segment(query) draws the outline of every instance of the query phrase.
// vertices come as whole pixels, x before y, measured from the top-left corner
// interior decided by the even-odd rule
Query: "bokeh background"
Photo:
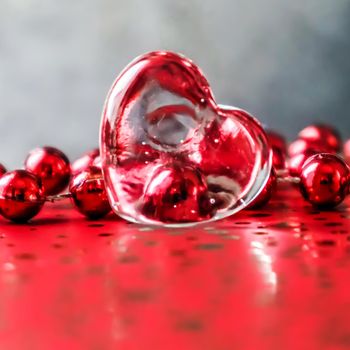
[[[181,52],[194,60],[202,68],[211,84],[217,99],[220,103],[236,105],[253,113],[266,125],[282,132],[291,138],[305,125],[316,120],[331,122],[340,129],[344,137],[350,137],[350,57],[350,0],[250,0],[44,0],[0,0],[0,159],[9,167],[19,166],[30,149],[39,145],[51,145],[59,147],[73,159],[86,150],[97,145],[101,110],[107,92],[113,80],[127,63],[137,55],[157,49],[167,49]]]

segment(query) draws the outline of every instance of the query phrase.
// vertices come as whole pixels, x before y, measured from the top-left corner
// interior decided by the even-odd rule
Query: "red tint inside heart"
[[[163,167],[159,169],[153,177],[151,182],[146,186],[145,193],[144,204],[142,210],[144,216],[157,220],[167,222],[192,222],[205,219],[210,219],[215,206],[215,199],[210,197],[210,194],[206,185],[205,180],[198,169],[188,167],[174,166],[169,167]]]

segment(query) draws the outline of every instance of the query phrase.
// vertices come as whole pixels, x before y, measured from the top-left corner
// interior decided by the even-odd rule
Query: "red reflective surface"
[[[17,225],[0,220],[0,350],[47,349],[197,350],[258,349],[348,349],[350,345],[349,281],[350,271],[349,220],[350,216],[349,201],[332,212],[317,212],[302,200],[300,194],[293,189],[286,191],[280,189],[267,209],[256,211],[244,211],[229,219],[195,228],[164,229],[139,226],[118,220],[112,215],[100,221],[87,221],[72,209],[68,201],[48,206],[29,225]]]

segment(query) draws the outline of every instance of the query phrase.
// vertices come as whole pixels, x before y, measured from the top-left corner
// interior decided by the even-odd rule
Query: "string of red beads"
[[[344,144],[344,160],[339,154],[342,148],[342,141],[338,132],[330,126],[322,124],[315,124],[307,127],[300,132],[297,139],[291,143],[287,149],[286,142],[283,136],[273,131],[267,131],[268,137],[273,154],[273,166],[276,170],[285,175],[294,177],[294,180],[298,182],[300,191],[306,201],[319,208],[332,208],[341,203],[349,192],[350,180],[350,170],[347,164],[350,160],[350,140]],[[249,209],[254,209],[259,208],[267,203],[272,196],[276,186],[271,185],[277,181],[273,171],[269,180],[264,189],[249,207]],[[288,158],[284,167],[280,165]]]
[[[66,155],[58,149],[51,147],[42,147],[34,149],[30,152],[24,163],[24,169],[7,172],[4,167],[0,164],[0,214],[7,219],[16,222],[26,222],[38,214],[46,201],[53,201],[55,197],[69,186],[69,195],[73,204],[79,212],[88,218],[95,219],[102,217],[109,213],[111,209],[108,202],[107,195],[102,175],[101,168],[93,165],[99,154],[98,150],[94,150],[86,154],[71,165]]]
[[[106,215],[111,211],[101,170],[101,162],[98,148],[85,154],[72,164],[64,153],[54,147],[42,147],[31,150],[24,163],[24,169],[7,172],[5,167],[0,164],[0,215],[7,219],[17,222],[26,222],[39,213],[45,202],[57,199],[57,195],[68,187],[72,204],[81,214],[91,219],[97,219]],[[312,205],[321,208],[332,208],[341,203],[349,193],[350,183],[350,169],[346,162],[350,160],[350,140],[344,144],[344,159],[338,154],[342,148],[342,142],[338,132],[328,125],[317,124],[306,127],[298,134],[298,138],[287,147],[287,143],[283,136],[273,131],[266,131],[273,155],[273,167],[268,181],[258,197],[249,205],[248,209],[257,209],[267,204],[275,191],[277,182],[282,178],[293,181],[298,182],[301,194]]]

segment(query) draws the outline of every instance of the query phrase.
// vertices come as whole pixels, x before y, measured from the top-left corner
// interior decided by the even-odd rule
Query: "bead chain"
[[[30,153],[25,162],[25,170],[17,170],[6,173],[6,169],[0,164],[0,214],[10,220],[24,222],[32,218],[38,213],[45,202],[55,202],[70,198],[78,211],[89,218],[100,218],[107,214],[111,209],[108,201],[102,173],[98,150],[96,149],[86,154],[80,158],[71,166],[67,157],[60,151],[52,147],[43,147],[34,150]],[[314,125],[304,129],[298,136],[307,137],[306,131],[311,128],[313,136],[317,130],[320,135],[318,152],[315,148],[315,139],[309,145],[307,139],[300,138],[289,146],[289,152],[292,156],[305,154],[298,167],[298,171],[292,171],[284,166],[285,162],[286,147],[283,137],[274,132],[267,132],[268,137],[273,154],[273,168],[278,170],[271,170],[271,174],[267,183],[258,196],[247,208],[254,209],[259,208],[267,203],[270,198],[276,183],[298,184],[304,198],[313,205],[320,208],[330,208],[340,204],[349,193],[350,181],[350,170],[344,160],[336,154],[339,150],[339,146],[333,147],[336,140],[340,145],[341,141],[331,127],[322,125],[320,126]],[[329,134],[333,145],[329,152],[321,153],[325,148],[325,131]],[[13,194],[19,185],[18,180],[22,184],[20,196]],[[69,185],[69,192],[59,193]],[[305,149],[296,151],[301,144]],[[28,188],[23,188],[23,183],[27,184]],[[45,173],[42,169],[50,169]]]

